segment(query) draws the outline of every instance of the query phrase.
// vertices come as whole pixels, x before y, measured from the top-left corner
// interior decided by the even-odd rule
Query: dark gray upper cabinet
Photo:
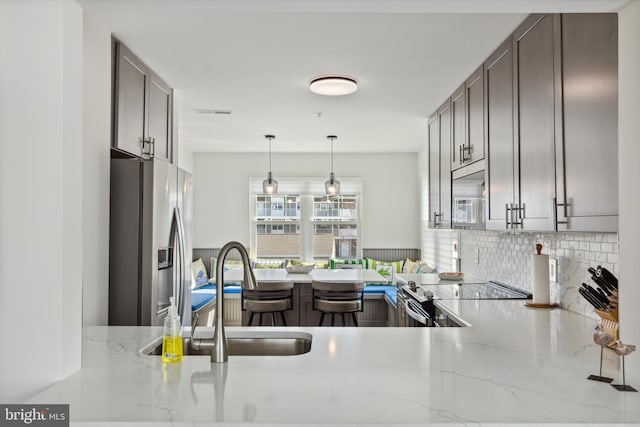
[[[617,19],[615,14],[531,15],[485,63],[485,135],[487,150],[486,172],[487,190],[487,228],[529,230],[617,231]],[[507,83],[512,80],[513,85],[511,91]]]
[[[149,88],[148,132],[148,136],[153,138],[153,143],[154,157],[171,160],[172,122],[172,89],[158,77],[155,73],[151,72]]]
[[[483,68],[481,65],[465,82],[466,111],[465,140],[466,150],[463,161],[471,163],[485,158],[484,137],[484,77]]]
[[[464,152],[463,150],[466,145],[466,134],[465,130],[466,122],[466,105],[465,86],[464,84],[458,88],[451,97],[451,105],[450,103],[451,112],[451,170],[455,170],[463,166]]]
[[[438,216],[440,209],[440,161],[439,138],[437,112],[428,118],[428,141],[429,163],[429,169],[428,173],[429,181],[429,201],[428,206],[429,217],[428,224],[429,228],[436,228],[437,224]]]
[[[486,229],[505,229],[507,225],[506,209],[513,203],[514,197],[513,93],[513,45],[512,40],[510,36],[487,60],[484,65],[484,92],[485,124],[484,128],[485,138],[485,149],[487,154],[485,176],[487,194],[485,203],[486,209]]]
[[[147,66],[134,55],[122,43],[116,43],[116,56],[115,81],[116,85],[115,96],[114,139],[113,143],[114,147],[135,155],[141,156],[142,151],[141,140],[145,132],[147,105],[146,97],[148,78],[150,71]]]
[[[485,217],[487,229],[588,231],[593,232],[616,232],[618,227],[617,121],[618,115],[617,14],[541,14],[529,16],[503,44],[454,93],[429,120],[430,172],[430,226],[450,228],[451,222],[451,177],[462,176],[471,168],[477,172],[481,167],[481,161],[469,168],[462,168],[484,158],[485,176]]]
[[[452,141],[451,154],[451,170],[453,171],[484,158],[484,84],[483,67],[481,66],[452,94],[451,99]]]
[[[450,165],[451,125],[451,104],[449,98],[428,120],[429,171],[429,219],[428,224],[430,228],[451,228],[451,170]]]
[[[115,65],[114,118],[113,147],[139,157],[146,157],[151,156],[172,161],[172,89],[125,46],[119,41],[116,45]]]
[[[514,136],[515,158],[514,168],[515,190],[514,204],[510,211],[511,228],[529,230],[554,230],[552,203],[555,196],[555,154],[556,140],[560,143],[562,133],[556,134],[555,116],[557,96],[556,73],[556,54],[559,53],[555,44],[554,26],[559,25],[559,15],[531,15],[513,34],[514,71],[513,75],[514,91]]]
[[[618,176],[617,139],[618,97],[617,14],[563,14],[561,18],[562,62],[562,94],[563,144],[557,148],[558,184],[557,229],[564,230],[616,232],[618,227]]]
[[[440,207],[438,219],[438,226],[441,228],[451,228],[451,208],[452,204],[451,191],[451,170],[450,166],[452,133],[452,114],[451,101],[447,100],[438,110],[437,114],[438,120],[438,128],[440,144]]]

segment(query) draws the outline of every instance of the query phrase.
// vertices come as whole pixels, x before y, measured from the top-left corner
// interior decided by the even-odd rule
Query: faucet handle
[[[196,311],[194,314],[193,312],[192,325],[192,326],[190,334],[190,342],[193,343],[195,330],[197,326],[197,324],[199,317],[199,315]],[[194,319],[195,317],[195,321]]]

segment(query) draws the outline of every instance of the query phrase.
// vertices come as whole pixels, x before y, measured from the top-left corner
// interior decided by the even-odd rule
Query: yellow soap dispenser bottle
[[[170,305],[164,324],[164,332],[162,348],[162,362],[169,363],[177,362],[181,360],[183,355],[182,337],[180,317],[178,315],[174,297],[170,297]]]

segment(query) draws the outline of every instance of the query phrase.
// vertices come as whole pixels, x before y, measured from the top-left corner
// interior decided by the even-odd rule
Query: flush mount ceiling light
[[[273,135],[265,135],[265,137],[269,143],[269,170],[267,175],[267,179],[263,180],[263,193],[265,194],[272,195],[277,193],[277,189],[278,183],[275,179],[272,178],[271,165],[271,146],[272,140],[276,137]]]
[[[325,183],[326,196],[334,196],[340,193],[340,182],[335,179],[335,175],[333,171],[333,144],[337,136],[333,135],[326,136],[331,143],[331,170],[329,178]]]
[[[310,90],[317,94],[331,96],[347,95],[353,93],[357,90],[357,81],[350,77],[335,75],[331,75],[329,76],[322,76],[314,78],[310,83]]]

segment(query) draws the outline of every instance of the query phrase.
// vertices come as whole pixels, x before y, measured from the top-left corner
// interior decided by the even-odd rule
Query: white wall
[[[173,131],[174,157],[173,162],[177,164],[179,168],[183,169],[193,174],[194,166],[194,153],[184,147],[184,144],[180,144],[180,139],[179,126],[181,113],[180,108],[182,94],[180,90],[174,89],[173,98],[174,103],[173,116]]]
[[[85,249],[82,269],[83,275],[83,325],[106,325],[108,320],[108,269],[109,249],[108,245],[109,229],[109,178],[111,93],[111,34],[104,26],[90,16],[85,16],[84,25],[84,119],[83,184],[83,240]]]
[[[362,248],[420,248],[420,226],[419,215],[420,195],[417,176],[417,162],[415,154],[334,154],[334,168],[338,181],[341,176],[361,177],[363,185]],[[266,177],[268,162],[267,154],[194,153],[194,248],[214,248],[221,247],[230,240],[237,240],[249,246],[249,177]],[[330,163],[328,154],[283,154],[273,153],[272,160],[274,178],[289,176],[320,177],[324,182],[328,177]]]
[[[620,334],[623,342],[640,345],[640,311],[637,306],[640,299],[640,222],[637,217],[640,210],[640,193],[638,189],[640,182],[640,169],[637,162],[640,157],[640,78],[640,2],[632,1],[619,13],[619,160],[619,206],[620,210],[619,225],[619,238],[620,304],[619,309],[621,329]],[[640,373],[640,358],[636,355],[627,358],[626,367],[631,372]]]
[[[0,402],[17,402],[80,368],[81,349],[82,270],[82,11],[77,4],[62,0],[35,2],[0,2],[0,210],[0,341],[4,346],[0,366]]]

